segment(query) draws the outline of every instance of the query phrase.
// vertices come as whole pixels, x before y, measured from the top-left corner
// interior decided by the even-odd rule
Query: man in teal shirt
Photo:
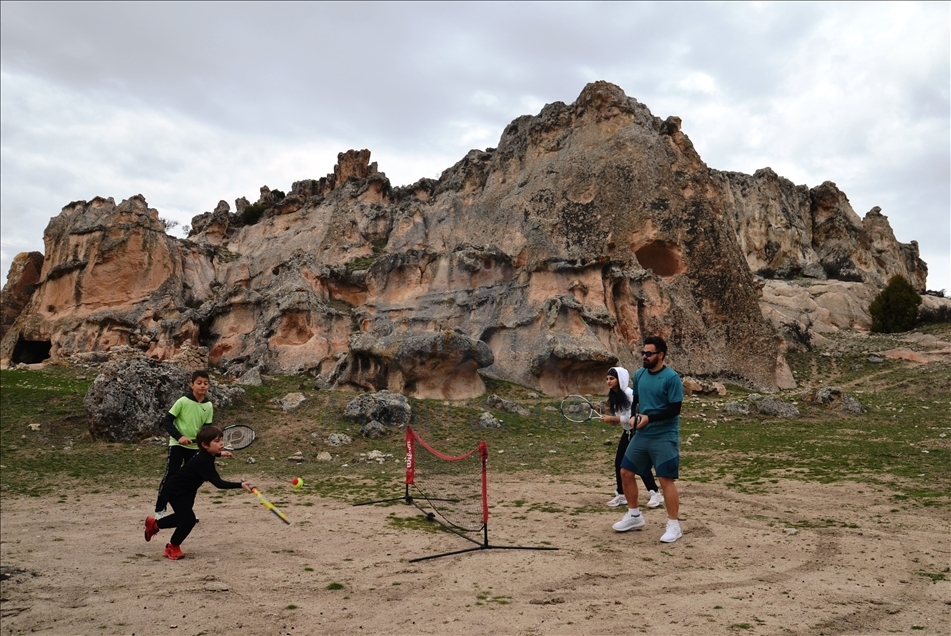
[[[644,475],[653,465],[662,490],[668,515],[667,529],[659,541],[672,544],[682,536],[679,520],[679,494],[675,481],[679,476],[679,452],[680,448],[679,425],[683,394],[683,384],[678,374],[666,365],[667,343],[657,335],[645,338],[642,352],[643,366],[635,375],[633,385],[636,434],[629,445],[621,464],[621,478],[628,504],[628,510],[624,517],[612,527],[618,532],[644,528],[645,522],[639,510],[636,475]]]

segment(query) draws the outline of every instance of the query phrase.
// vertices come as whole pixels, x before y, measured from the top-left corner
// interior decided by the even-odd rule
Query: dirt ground
[[[769,494],[739,495],[722,486],[681,481],[683,538],[675,544],[659,544],[666,517],[663,509],[646,510],[647,528],[618,535],[610,527],[622,512],[602,506],[610,494],[559,478],[500,477],[490,484],[489,546],[556,546],[558,551],[487,549],[414,563],[410,559],[473,546],[458,537],[393,522],[392,516],[421,518],[415,508],[403,504],[356,507],[331,499],[288,497],[285,511],[294,523],[286,527],[246,493],[232,490],[216,504],[211,494],[200,494],[196,509],[201,521],[183,546],[188,557],[175,563],[161,557],[168,530],[146,544],[141,528],[153,494],[147,490],[40,498],[3,498],[0,531],[2,634],[290,634],[818,634],[951,633],[951,510],[895,503],[876,487],[847,483],[828,485],[779,482]],[[261,484],[273,496],[287,485]]]

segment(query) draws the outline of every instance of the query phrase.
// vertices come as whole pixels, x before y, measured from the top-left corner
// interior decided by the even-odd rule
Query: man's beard
[[[642,363],[644,368],[650,368],[654,365],[652,361],[653,357],[650,358],[644,358]]]

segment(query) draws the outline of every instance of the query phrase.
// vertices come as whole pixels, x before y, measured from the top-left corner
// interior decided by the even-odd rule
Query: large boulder
[[[359,424],[367,424],[372,421],[376,421],[386,426],[403,428],[410,423],[412,416],[412,409],[404,395],[388,391],[379,391],[381,392],[363,394],[350,401],[345,409],[344,416],[349,420]]]
[[[857,415],[865,412],[864,408],[859,401],[849,394],[844,392],[839,387],[821,387],[821,388],[805,392],[801,396],[803,400],[824,406],[827,408],[837,410],[849,415]]]
[[[797,406],[774,396],[766,396],[764,397],[753,394],[749,396],[747,401],[750,412],[776,417],[785,418],[795,418],[800,416],[800,412]]]
[[[90,421],[89,429],[93,439],[115,442],[132,442],[156,435],[166,435],[161,423],[169,409],[176,400],[188,392],[191,370],[172,364],[141,357],[136,359],[114,360],[103,364],[87,392],[83,403]],[[244,391],[240,388],[223,385],[212,379],[208,397],[216,410],[227,407]]]

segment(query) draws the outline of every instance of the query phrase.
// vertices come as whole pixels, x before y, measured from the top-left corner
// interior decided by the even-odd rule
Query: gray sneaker
[[[650,498],[647,504],[647,507],[652,508],[656,508],[664,504],[665,500],[663,494],[659,492],[655,491],[650,491]]]
[[[661,542],[668,543],[673,543],[683,536],[681,528],[678,521],[668,520],[667,529],[660,539]]]
[[[627,501],[625,495],[622,493],[618,493],[616,496],[607,502],[607,506],[612,507],[627,506]]]
[[[629,512],[622,517],[622,519],[613,525],[613,529],[618,532],[625,532],[634,529],[642,529],[645,525],[645,521],[643,517],[640,513],[634,515]]]

